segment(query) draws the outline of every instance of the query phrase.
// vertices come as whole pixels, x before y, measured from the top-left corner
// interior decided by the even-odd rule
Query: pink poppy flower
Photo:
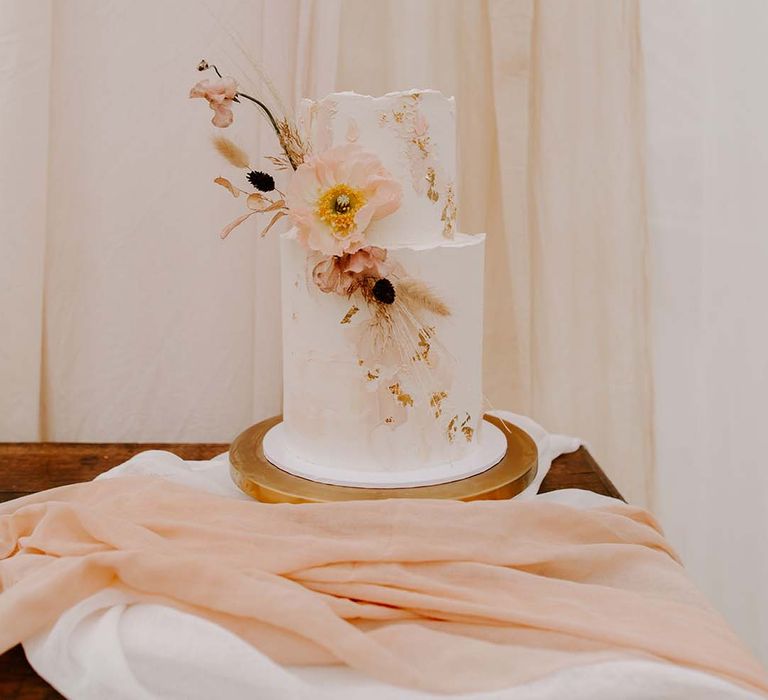
[[[348,295],[354,292],[364,279],[371,277],[378,279],[387,276],[392,268],[387,261],[387,250],[378,247],[370,246],[358,250],[354,253],[324,258],[314,266],[312,275],[315,283],[322,292]]]
[[[309,249],[336,256],[357,251],[365,245],[365,232],[370,223],[391,214],[399,208],[402,195],[402,187],[384,167],[377,156],[356,143],[349,143],[331,148],[306,160],[293,175],[287,191],[287,204],[293,224],[297,227],[299,240]]]
[[[237,93],[237,83],[232,77],[225,77],[217,80],[204,79],[193,86],[189,94],[189,98],[203,98],[207,100],[211,109],[215,112],[212,122],[214,126],[221,128],[229,127],[233,120],[233,113],[230,106]]]

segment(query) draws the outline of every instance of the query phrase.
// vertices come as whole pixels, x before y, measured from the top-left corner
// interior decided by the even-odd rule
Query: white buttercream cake
[[[294,188],[321,202],[281,238],[284,400],[283,422],[266,436],[264,448],[268,458],[289,471],[319,481],[357,485],[405,486],[453,480],[492,466],[504,451],[504,441],[483,419],[482,370],[484,234],[469,236],[456,231],[456,135],[454,99],[432,90],[413,90],[374,97],[345,92],[302,102],[299,121],[314,153],[352,153],[358,161],[310,161],[314,179],[298,170]],[[333,244],[361,237],[346,253],[317,252],[311,226],[335,225]],[[396,198],[373,213],[364,233],[345,226],[344,214],[358,212],[358,222],[367,215],[362,207],[376,202],[399,187]],[[347,176],[348,190],[338,184]],[[359,153],[370,154],[369,166]]]

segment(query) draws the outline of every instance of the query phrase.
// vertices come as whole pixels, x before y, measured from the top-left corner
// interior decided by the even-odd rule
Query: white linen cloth
[[[133,595],[118,587],[107,588],[72,607],[48,630],[24,642],[25,653],[34,669],[65,696],[79,700],[202,700],[218,696],[227,700],[270,698],[305,700],[340,700],[364,697],[368,700],[424,700],[443,696],[404,689],[375,680],[347,667],[282,667],[235,635],[213,623],[167,606],[137,602]],[[620,661],[569,668],[531,683],[503,690],[450,697],[496,700],[639,700],[649,698],[713,700],[749,700],[759,696],[707,674],[667,664],[644,661]],[[125,475],[151,474],[220,495],[248,500],[230,481],[228,457],[225,453],[209,461],[185,461],[166,451],[145,451],[97,478],[111,478]],[[495,414],[523,428],[535,439],[539,452],[539,470],[535,481],[517,498],[533,498],[589,508],[605,503],[607,497],[572,488],[538,496],[537,491],[554,458],[578,448],[581,442],[575,438],[551,434],[526,417],[500,411]]]

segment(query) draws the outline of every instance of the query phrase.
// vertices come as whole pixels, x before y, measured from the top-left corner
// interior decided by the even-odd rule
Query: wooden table
[[[144,443],[112,444],[68,443],[0,443],[0,502],[70,483],[90,480],[99,474],[125,461],[137,453],[149,449],[168,450],[187,460],[207,460],[227,450],[227,444],[154,444]],[[545,492],[566,488],[579,488],[614,497],[622,497],[586,449],[582,448],[574,452],[560,457],[554,461],[539,491]],[[0,697],[4,700],[44,700],[63,697],[32,671],[20,645],[0,656]]]

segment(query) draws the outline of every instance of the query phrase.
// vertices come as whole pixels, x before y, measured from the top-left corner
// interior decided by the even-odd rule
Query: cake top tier
[[[369,244],[389,248],[413,245],[417,246],[434,245],[454,236],[456,207],[455,101],[434,90],[409,90],[375,97],[349,92],[334,93],[316,101],[306,99],[301,101],[300,118],[316,153],[347,143],[357,143],[363,148],[374,153],[402,187],[402,204],[396,212],[370,224],[366,237]]]

